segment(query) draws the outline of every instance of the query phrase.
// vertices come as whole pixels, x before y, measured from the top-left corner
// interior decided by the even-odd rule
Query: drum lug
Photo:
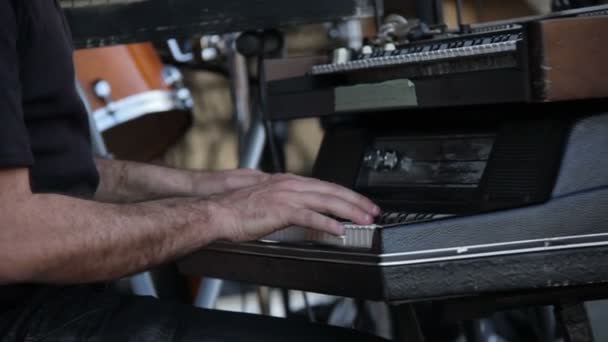
[[[185,86],[183,80],[183,75],[180,70],[176,67],[171,65],[166,65],[162,70],[161,75],[164,82],[174,91],[174,95],[179,102],[186,108],[192,108],[193,104],[192,96],[190,92]]]
[[[114,103],[112,96],[112,88],[109,82],[103,79],[99,79],[94,81],[92,86],[94,94],[101,100],[105,103],[108,113],[111,114],[115,112]]]
[[[173,88],[179,88],[183,87],[183,75],[180,70],[176,67],[172,65],[165,65],[162,70],[161,73],[162,78],[165,84]]]
[[[177,98],[185,108],[192,108],[193,106],[193,100],[191,94],[191,92],[185,87],[181,87],[181,88],[177,90],[175,94]]]

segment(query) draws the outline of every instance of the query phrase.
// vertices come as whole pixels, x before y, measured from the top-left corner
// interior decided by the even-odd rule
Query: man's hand
[[[273,232],[292,225],[300,226],[339,235],[344,233],[344,226],[328,215],[349,220],[359,224],[371,224],[374,217],[380,213],[380,208],[366,198],[352,191],[337,185],[312,179],[291,175],[275,175],[267,177],[262,183],[211,198],[219,206],[223,224],[218,234],[221,239],[237,242],[256,240]]]
[[[189,197],[120,204],[95,202],[53,194],[35,194],[31,192],[29,170],[25,169],[0,170],[0,267],[0,284],[23,283],[44,283],[69,284],[105,281],[131,274],[182,257],[216,240],[251,241],[293,224],[336,234],[343,234],[343,227],[335,220],[325,215],[344,218],[362,224],[368,224],[380,210],[367,199],[351,191],[336,185],[301,177],[286,175],[267,176],[258,184],[208,198]]]
[[[192,192],[198,196],[207,197],[214,195],[217,195],[230,192],[244,188],[250,187],[267,181],[271,176],[268,174],[260,171],[248,169],[238,169],[234,170],[201,172],[194,173],[192,174],[194,186]]]

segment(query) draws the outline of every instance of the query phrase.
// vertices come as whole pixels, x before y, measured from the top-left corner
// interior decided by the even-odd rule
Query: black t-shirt
[[[81,100],[76,92],[71,39],[65,19],[56,0],[2,0],[0,6],[0,121],[0,167],[30,167],[31,183],[33,192],[48,192],[90,197],[98,186],[98,176],[92,156],[88,128],[88,119]]]
[[[75,76],[72,59],[72,42],[65,18],[56,0],[0,0],[0,168],[29,167],[32,191],[36,193],[57,193],[84,198],[92,197],[98,185],[98,175],[92,155],[89,136],[87,114],[75,88]],[[8,288],[0,287],[0,298],[6,298]]]

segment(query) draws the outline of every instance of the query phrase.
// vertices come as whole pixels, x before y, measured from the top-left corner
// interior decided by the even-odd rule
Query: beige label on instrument
[[[362,110],[370,110],[387,109],[405,107],[416,107],[418,103],[415,84],[408,79],[401,79],[397,80],[386,81],[381,83],[365,84],[343,87],[339,87],[335,89],[335,112],[344,112]]]

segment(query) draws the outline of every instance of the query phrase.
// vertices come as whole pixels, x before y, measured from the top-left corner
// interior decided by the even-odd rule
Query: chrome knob
[[[373,50],[372,46],[366,45],[362,47],[361,53],[364,55],[369,56],[373,54]]]
[[[391,52],[396,50],[397,49],[395,44],[393,43],[388,43],[384,45],[384,50],[387,52]]]
[[[340,48],[335,50],[334,49],[333,56],[333,61],[332,59],[333,64],[340,64],[349,62],[351,59],[351,51],[347,48]]]
[[[399,163],[399,167],[400,171],[407,173],[411,172],[414,166],[414,160],[412,159],[407,157],[403,157]]]
[[[226,50],[226,43],[220,35],[205,35],[200,38],[201,60],[208,62],[220,59],[222,55]]]
[[[374,150],[370,150],[365,154],[363,162],[366,167],[371,169],[374,170],[378,170],[383,161],[383,156],[381,151],[377,149],[372,149]]]
[[[201,59],[206,62],[213,61],[219,58],[220,54],[219,50],[217,48],[213,47],[206,47],[208,48],[203,48],[201,51]]]
[[[395,151],[386,151],[383,156],[382,159],[382,167],[387,170],[392,170],[396,168],[396,167],[399,163],[399,157],[397,152]]]

